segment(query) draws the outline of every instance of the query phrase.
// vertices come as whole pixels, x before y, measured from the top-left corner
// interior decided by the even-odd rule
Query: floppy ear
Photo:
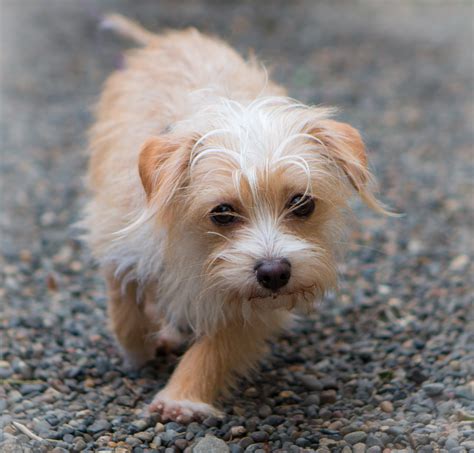
[[[316,127],[310,132],[314,137],[323,144],[330,157],[337,163],[344,172],[352,185],[359,193],[364,190],[370,178],[366,153],[364,144],[359,132],[354,128],[348,124],[339,122],[332,120],[321,120]]]
[[[189,161],[190,148],[188,143],[169,136],[164,135],[159,137],[152,137],[145,142],[139,156],[138,169],[142,184],[147,196],[148,200],[155,199],[159,200],[161,205],[167,204],[171,199],[178,189],[182,187],[185,183]]]
[[[368,206],[379,212],[388,213],[383,206],[376,198],[372,192],[371,185],[374,179],[368,168],[368,162],[364,143],[359,132],[354,128],[348,124],[332,120],[321,120],[310,132],[324,147],[329,157],[340,167],[347,177],[349,182]]]

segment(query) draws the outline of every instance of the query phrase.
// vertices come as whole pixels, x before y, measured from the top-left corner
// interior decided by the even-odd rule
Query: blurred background
[[[474,399],[472,273],[473,241],[473,68],[473,1],[241,1],[0,0],[0,68],[1,72],[0,125],[0,256],[1,280],[0,415],[4,444],[42,452],[53,445],[66,451],[105,448],[182,451],[206,433],[223,440],[235,451],[289,451],[354,448],[408,448],[427,452],[438,446],[472,450]],[[352,227],[347,257],[341,265],[341,290],[324,301],[320,309],[272,346],[273,352],[256,381],[243,383],[239,392],[225,405],[226,421],[202,426],[193,433],[162,439],[154,420],[135,426],[138,414],[172,370],[174,359],[163,360],[135,374],[126,374],[106,326],[104,288],[86,250],[75,238],[70,224],[78,220],[85,197],[83,182],[87,159],[86,131],[92,121],[91,109],[108,74],[121,66],[123,50],[131,44],[99,28],[100,18],[109,11],[121,12],[155,31],[191,26],[221,36],[245,55],[252,49],[271,70],[274,78],[288,87],[290,95],[307,103],[339,106],[341,118],[360,128],[367,143],[373,169],[379,180],[381,199],[407,215],[399,219],[380,217],[355,204],[360,223]],[[12,423],[20,423],[45,441],[39,441]],[[240,437],[229,434],[233,425],[246,428]]]

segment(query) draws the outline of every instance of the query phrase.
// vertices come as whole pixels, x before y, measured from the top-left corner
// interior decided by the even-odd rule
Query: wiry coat
[[[204,35],[193,29],[155,35],[116,15],[108,21],[114,28],[147,46],[128,53],[124,69],[113,73],[105,84],[90,137],[91,154],[88,183],[92,195],[85,214],[86,239],[107,277],[109,289],[109,310],[112,326],[129,360],[138,364],[150,358],[159,342],[179,341],[177,331],[191,329],[196,340],[183,359],[166,389],[159,393],[152,407],[165,417],[188,420],[200,413],[214,412],[211,403],[232,381],[232,375],[247,372],[262,352],[267,338],[286,323],[294,306],[307,306],[336,285],[335,253],[344,227],[344,214],[353,188],[373,207],[379,208],[368,187],[370,179],[363,143],[354,128],[330,119],[332,110],[307,107],[286,97],[284,88],[268,80],[267,71],[255,60],[246,61],[224,42]],[[268,292],[255,281],[255,265],[259,260],[285,256],[291,263],[291,281],[277,294]],[[287,202],[298,193],[318,201],[316,213],[304,222],[293,216]],[[232,205],[238,220],[232,228],[218,228],[209,221],[209,212],[222,202]]]

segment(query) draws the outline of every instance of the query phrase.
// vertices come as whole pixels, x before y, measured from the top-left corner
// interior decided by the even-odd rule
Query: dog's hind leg
[[[134,368],[140,367],[153,358],[156,351],[156,341],[154,337],[159,330],[159,322],[152,317],[146,310],[146,305],[144,300],[138,300],[137,293],[137,283],[134,281],[127,282],[127,285],[122,285],[122,281],[114,276],[112,272],[108,272],[106,276],[108,291],[108,312],[110,325],[121,348],[127,365]]]

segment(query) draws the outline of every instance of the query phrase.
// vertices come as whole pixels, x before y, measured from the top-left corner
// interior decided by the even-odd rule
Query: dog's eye
[[[288,204],[288,208],[292,214],[298,217],[309,217],[313,212],[315,208],[315,202],[314,198],[308,195],[297,194],[292,198]]]
[[[232,206],[228,204],[221,204],[212,209],[210,216],[211,220],[217,225],[224,226],[229,225],[233,223],[237,220],[237,217],[234,210]]]

